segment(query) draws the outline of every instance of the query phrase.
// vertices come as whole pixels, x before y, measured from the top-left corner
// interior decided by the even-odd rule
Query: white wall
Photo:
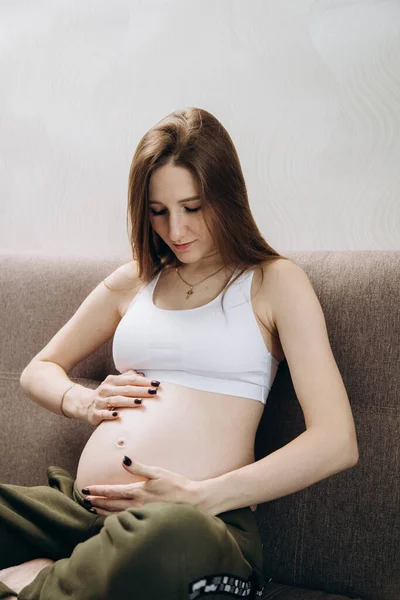
[[[1,0],[0,13],[0,251],[58,255],[85,255],[127,259],[131,256],[126,227],[127,182],[129,166],[138,141],[152,125],[177,108],[196,105],[212,112],[226,126],[239,152],[254,215],[267,241],[279,251],[293,250],[400,249],[400,0],[314,0],[157,0],[68,0]]]

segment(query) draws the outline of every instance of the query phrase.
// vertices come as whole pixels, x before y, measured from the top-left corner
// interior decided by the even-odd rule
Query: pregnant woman
[[[208,111],[192,108],[173,113],[153,127],[140,141],[130,168],[128,212],[131,222],[132,261],[119,267],[92,291],[72,317],[29,364],[20,378],[25,393],[42,407],[66,417],[85,420],[96,426],[81,455],[75,478],[62,467],[48,467],[49,486],[26,487],[4,484],[0,486],[0,599],[18,597],[24,600],[100,600],[104,599],[173,600],[260,597],[264,581],[262,550],[255,511],[256,505],[291,493],[357,463],[357,445],[350,405],[329,344],[322,310],[305,271],[273,250],[262,237],[252,217],[238,157],[228,133]],[[308,430],[285,447],[255,463],[254,439],[279,363],[286,357]],[[120,375],[108,375],[95,391],[71,381],[67,373],[112,337],[114,362]]]

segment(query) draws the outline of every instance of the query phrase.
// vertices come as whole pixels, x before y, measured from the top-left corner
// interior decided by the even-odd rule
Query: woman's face
[[[202,212],[201,202],[195,180],[189,170],[179,166],[165,165],[156,170],[152,175],[149,182],[149,208],[151,225],[155,231],[171,249],[181,262],[191,264],[210,256],[214,256],[216,248],[212,238],[205,224]],[[192,242],[186,250],[177,248],[173,244],[184,244]],[[208,262],[201,261],[204,265]]]

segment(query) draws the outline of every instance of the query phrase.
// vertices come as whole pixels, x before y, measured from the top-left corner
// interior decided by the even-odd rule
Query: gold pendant
[[[193,293],[193,290],[192,289],[187,292],[186,299],[189,299],[190,295],[194,294]]]

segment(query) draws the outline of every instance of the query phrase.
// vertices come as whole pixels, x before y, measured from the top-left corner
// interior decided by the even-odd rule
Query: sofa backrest
[[[257,512],[263,542],[265,575],[283,583],[371,600],[398,600],[400,596],[400,488],[399,465],[400,407],[400,251],[281,252],[307,272],[323,308],[332,349],[350,399],[357,432],[359,461],[357,465],[296,493],[259,505]],[[47,484],[46,469],[49,465],[63,466],[75,475],[79,457],[94,427],[79,421],[66,419],[43,409],[26,397],[18,381],[22,370],[74,313],[91,290],[123,261],[44,257],[1,253],[0,258],[0,287],[2,314],[2,330],[0,344],[0,402],[2,434],[0,440],[0,482],[31,486]],[[288,366],[285,360],[280,365],[257,432],[255,447],[256,460],[273,452],[305,431],[304,418],[293,387]],[[73,380],[94,389],[109,373],[118,374],[112,359],[112,337],[104,345],[74,368],[68,376]]]

